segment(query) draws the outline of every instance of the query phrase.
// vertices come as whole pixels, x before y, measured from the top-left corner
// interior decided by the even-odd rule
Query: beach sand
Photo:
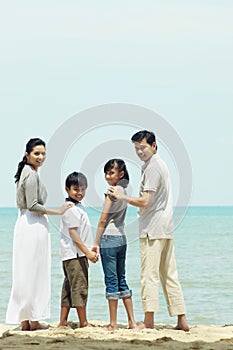
[[[138,331],[129,330],[126,325],[120,324],[118,330],[109,332],[105,328],[107,323],[99,321],[90,321],[93,327],[79,328],[78,323],[70,322],[68,327],[57,327],[57,323],[50,324],[48,329],[29,332],[26,331],[22,332],[18,327],[0,324],[0,349],[36,349],[40,350],[45,349],[61,349],[72,350],[81,349],[89,350],[132,349],[144,350],[150,348],[175,350],[198,349],[219,350],[226,349],[233,350],[233,325],[215,326],[195,325],[190,327],[190,332],[174,330],[174,325],[155,324],[155,329],[145,329]]]

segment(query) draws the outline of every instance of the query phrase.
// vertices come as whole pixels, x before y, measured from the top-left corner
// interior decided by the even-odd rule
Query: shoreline
[[[182,350],[189,349],[233,349],[233,325],[215,326],[195,325],[191,325],[189,332],[174,330],[175,325],[167,324],[156,324],[154,329],[133,330],[127,329],[127,325],[119,324],[118,330],[114,331],[107,331],[105,328],[108,323],[95,320],[89,322],[94,326],[90,327],[80,328],[78,322],[69,322],[68,327],[57,327],[58,323],[48,324],[42,321],[41,324],[49,326],[49,328],[35,331],[21,331],[19,327],[0,324],[0,348],[23,349],[28,345],[37,345],[36,349],[54,349],[55,344],[57,349],[65,349],[69,350],[74,349],[109,349],[127,349],[134,348],[140,350],[156,345],[158,348]]]

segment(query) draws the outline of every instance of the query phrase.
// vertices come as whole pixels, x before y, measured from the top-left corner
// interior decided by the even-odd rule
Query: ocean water
[[[233,207],[189,207],[182,221],[177,225],[174,238],[175,242],[175,251],[179,277],[183,292],[187,309],[187,317],[190,324],[218,325],[233,324]],[[5,315],[11,288],[13,231],[18,212],[16,208],[0,208],[0,323],[5,323]],[[126,272],[128,285],[133,291],[133,302],[136,321],[143,321],[143,315],[140,296],[140,263],[136,208],[129,207],[127,212],[126,229],[128,240],[127,260],[126,264],[127,268]],[[89,276],[89,296],[87,308],[88,320],[109,320],[107,303],[105,299],[105,291],[101,261],[96,264],[90,263]],[[63,280],[63,273],[59,253],[59,217],[50,215],[49,220],[52,242],[52,280],[51,317],[47,322],[58,322],[60,310],[60,293]],[[169,317],[161,288],[160,289],[160,309],[155,318],[155,322],[175,324],[177,319]],[[87,208],[94,234],[100,212],[100,208]],[[118,322],[127,323],[127,316],[120,300],[118,310]],[[69,320],[77,321],[77,316],[75,310],[71,310]]]

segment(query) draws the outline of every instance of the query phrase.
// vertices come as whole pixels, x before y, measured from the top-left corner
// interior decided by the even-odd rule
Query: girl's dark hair
[[[74,172],[70,174],[69,174],[66,179],[65,182],[65,186],[70,189],[71,185],[87,188],[88,185],[86,176],[83,173],[79,172]]]
[[[127,168],[125,162],[121,159],[111,159],[105,164],[104,169],[104,173],[106,173],[110,170],[115,167],[117,167],[119,172],[124,171],[124,175],[121,180],[120,180],[118,184],[125,188],[128,186],[129,180],[129,176]]]
[[[27,143],[25,152],[29,154],[30,154],[35,146],[38,146],[43,145],[45,148],[46,146],[46,145],[44,141],[42,139],[38,138],[31,138]],[[15,182],[16,184],[19,180],[21,175],[21,173],[25,165],[26,163],[27,165],[27,160],[26,156],[24,156],[21,162],[18,163],[18,168],[16,173],[14,177],[16,179]]]

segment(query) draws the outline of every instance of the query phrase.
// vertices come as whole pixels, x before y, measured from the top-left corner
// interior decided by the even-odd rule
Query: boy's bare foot
[[[176,328],[175,326],[175,330],[179,330],[186,331],[186,332],[190,330],[190,329],[187,322],[186,317],[184,314],[182,315],[178,315],[178,322]]]
[[[117,324],[112,325],[110,324],[105,328],[109,331],[113,331],[117,330]]]
[[[26,321],[22,321],[21,324],[21,330],[24,331],[30,331],[30,325],[29,320],[24,320]]]

